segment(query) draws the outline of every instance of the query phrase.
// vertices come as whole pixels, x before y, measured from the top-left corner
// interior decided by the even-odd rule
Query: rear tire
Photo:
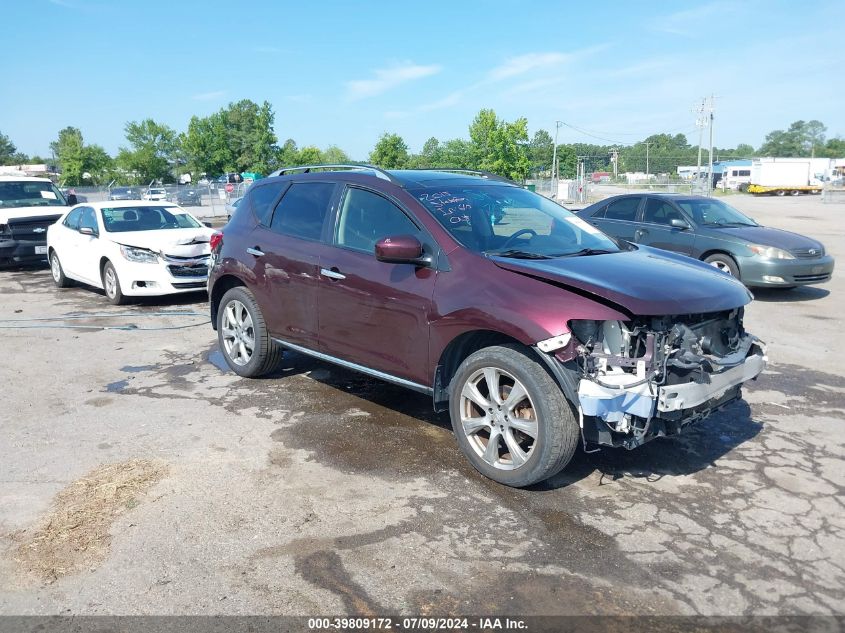
[[[71,281],[65,276],[57,253],[53,250],[51,251],[49,260],[50,262],[51,273],[55,284],[58,288],[66,288],[72,285]]]
[[[726,273],[738,279],[740,278],[739,270],[737,265],[733,258],[725,254],[718,253],[709,256],[703,261]]]
[[[461,364],[451,382],[450,393],[450,416],[459,447],[475,469],[487,477],[508,486],[523,487],[540,482],[556,474],[566,466],[574,454],[580,436],[579,429],[572,407],[555,381],[527,349],[517,345],[503,345],[484,348],[472,354]]]
[[[229,367],[239,376],[252,378],[259,377],[268,373],[277,367],[282,357],[283,350],[270,336],[262,313],[252,292],[244,287],[240,286],[229,289],[222,297],[217,315],[218,345]]]
[[[776,196],[781,196],[781,197],[786,195],[786,191],[784,190],[778,190],[774,192]]]
[[[799,190],[794,190],[790,191],[790,193],[791,196],[799,196],[801,193],[801,191]]]
[[[115,305],[121,305],[126,302],[126,298],[123,294],[121,289],[120,282],[113,264],[109,260],[104,264],[102,276],[103,286],[107,297],[110,302]]]

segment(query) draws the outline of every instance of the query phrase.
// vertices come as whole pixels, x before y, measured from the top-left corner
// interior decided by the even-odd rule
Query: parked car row
[[[214,232],[182,208],[166,200],[116,201],[76,205],[51,217],[42,256],[48,256],[53,279],[60,288],[76,281],[103,289],[113,304],[130,296],[208,290],[211,323],[228,366],[241,377],[260,377],[275,369],[284,350],[293,350],[430,396],[436,411],[448,411],[460,450],[480,473],[509,486],[531,486],[566,467],[578,445],[635,448],[657,437],[673,435],[741,397],[741,385],[759,375],[766,366],[765,346],[744,328],[743,313],[752,296],[743,283],[775,283],[764,276],[784,275],[787,285],[818,282],[800,277],[804,260],[829,277],[833,262],[815,241],[761,227],[735,210],[707,198],[639,195],[615,197],[576,214],[509,181],[482,172],[384,169],[351,166],[316,172],[307,167],[282,170],[253,184],[239,201],[223,231]],[[65,207],[61,194],[40,183],[27,192],[27,202]],[[695,236],[686,254],[658,249],[676,244],[661,231]],[[821,249],[822,265],[811,259],[810,251]],[[737,251],[743,239],[758,250]],[[633,234],[614,236],[623,223]]]

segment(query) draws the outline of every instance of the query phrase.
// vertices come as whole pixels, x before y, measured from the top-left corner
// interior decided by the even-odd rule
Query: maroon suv
[[[740,397],[741,384],[762,372],[766,361],[762,345],[743,328],[743,307],[752,297],[740,282],[710,266],[679,255],[614,240],[560,206],[513,183],[481,172],[384,170],[358,166],[349,169],[312,167],[286,170],[253,185],[223,232],[214,238],[209,287],[212,323],[229,366],[241,376],[254,377],[272,371],[287,348],[431,395],[436,410],[448,409],[459,446],[479,472],[509,486],[526,486],[555,474],[569,462],[578,444],[633,448],[655,437],[680,433],[685,425]]]

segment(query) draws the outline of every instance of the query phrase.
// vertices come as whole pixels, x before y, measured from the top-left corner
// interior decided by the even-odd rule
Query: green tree
[[[96,144],[85,146],[83,150],[84,164],[84,172],[89,174],[92,181],[98,184],[108,182],[111,178],[115,176],[115,168],[114,161],[104,148]]]
[[[554,142],[551,136],[546,130],[541,129],[536,131],[531,141],[529,146],[532,170],[536,172],[550,170],[552,169],[552,162],[554,155]]]
[[[824,156],[831,158],[840,158],[845,157],[845,139],[838,137],[827,139],[823,152]]]
[[[138,182],[145,184],[157,179],[168,180],[172,177],[170,167],[177,148],[177,134],[172,128],[148,118],[139,122],[131,121],[125,125],[125,132],[130,148],[120,147],[117,159],[118,165],[131,174],[132,178]]]
[[[203,174],[214,176],[234,169],[235,163],[232,152],[228,145],[226,123],[222,111],[206,117],[192,117],[186,133],[180,135],[180,146],[182,157],[186,162],[188,170],[197,175]]]
[[[797,157],[813,156],[817,148],[822,149],[825,145],[826,126],[818,120],[805,121],[799,120],[792,123],[787,130],[775,130],[766,135],[764,143],[759,150],[759,154],[764,156]]]
[[[299,158],[299,151],[296,142],[292,139],[288,138],[277,153],[276,162],[280,167],[288,167],[297,165]]]
[[[434,154],[431,167],[463,169],[470,169],[475,168],[473,160],[471,143],[463,139],[452,139],[439,145],[438,152]]]
[[[0,133],[0,165],[16,164],[16,159],[14,158],[17,154],[17,148],[8,136]]]
[[[83,136],[79,129],[69,126],[59,132],[58,139],[49,145],[61,173],[62,182],[68,185],[74,186],[82,184],[82,176],[86,169],[85,161],[86,157]]]
[[[380,138],[369,156],[370,163],[386,169],[400,169],[405,167],[408,163],[409,159],[408,148],[401,136],[391,133],[384,133]]]
[[[482,109],[475,118],[469,129],[472,157],[477,168],[516,180],[524,180],[528,175],[531,165],[529,154],[527,126],[527,119],[521,118],[511,123],[499,120],[492,109]]]
[[[347,164],[351,162],[349,156],[341,149],[335,145],[331,145],[324,150],[321,154],[321,162],[324,164]]]
[[[322,152],[317,146],[307,146],[299,150],[296,165],[313,165],[322,163]]]

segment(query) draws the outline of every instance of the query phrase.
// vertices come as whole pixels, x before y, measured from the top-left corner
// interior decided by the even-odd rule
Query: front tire
[[[272,371],[278,364],[282,356],[282,348],[271,338],[262,313],[252,292],[244,287],[235,287],[227,291],[222,298],[217,316],[218,343],[229,367],[238,375],[251,378],[259,377]]]
[[[120,283],[116,270],[111,262],[107,261],[104,266],[102,275],[103,287],[108,300],[115,305],[123,305],[126,301],[126,297],[123,295]]]
[[[51,274],[55,284],[59,288],[66,288],[72,286],[71,282],[65,275],[58,256],[55,251],[51,251],[49,260],[50,262]]]
[[[514,345],[487,347],[470,355],[460,366],[451,382],[450,413],[453,429],[462,452],[480,473],[497,482],[514,487],[528,486],[549,478],[565,467],[574,453],[579,437],[579,429],[572,408],[558,385],[526,348]]]
[[[704,261],[718,269],[738,279],[739,279],[739,270],[735,261],[728,255],[718,253],[707,257]]]

